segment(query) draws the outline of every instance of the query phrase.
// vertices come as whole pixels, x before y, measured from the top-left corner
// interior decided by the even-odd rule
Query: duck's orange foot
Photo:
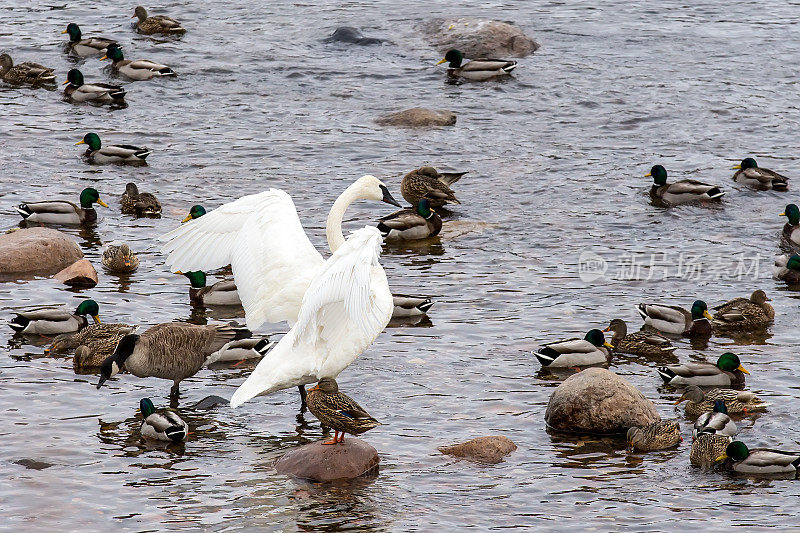
[[[323,445],[332,445],[337,444],[338,441],[335,438],[328,441],[321,443]]]

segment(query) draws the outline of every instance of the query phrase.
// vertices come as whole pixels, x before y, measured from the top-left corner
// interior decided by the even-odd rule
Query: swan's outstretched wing
[[[304,297],[297,322],[257,367],[232,396],[231,405],[235,407],[259,394],[265,394],[303,384],[313,383],[324,377],[335,377],[368,347],[385,327],[391,316],[393,304],[385,274],[378,261],[382,239],[377,228],[367,227],[353,233],[325,264],[310,284]]]
[[[161,237],[166,243],[161,250],[168,254],[167,262],[172,268],[184,271],[207,270],[231,264],[236,284],[245,313],[248,329],[255,329],[265,322],[296,321],[304,293],[311,280],[325,262],[308,239],[302,227],[293,202],[286,192],[272,189],[265,192],[240,198],[181,226]]]

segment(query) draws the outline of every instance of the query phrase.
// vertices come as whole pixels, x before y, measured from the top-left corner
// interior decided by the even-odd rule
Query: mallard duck
[[[157,16],[149,17],[146,9],[142,6],[136,6],[134,13],[133,18],[139,18],[135,25],[137,30],[141,33],[146,34],[155,34],[157,33],[169,35],[182,34],[186,32],[179,22],[169,17],[161,15]]]
[[[61,34],[69,34],[70,40],[68,44],[69,50],[76,55],[83,57],[104,53],[109,45],[116,44],[116,41],[103,37],[88,37],[82,40],[82,33],[78,25],[74,23],[70,23],[67,27]]]
[[[771,189],[783,191],[788,190],[788,178],[768,169],[759,168],[755,160],[749,157],[742,160],[741,164],[731,167],[734,169],[738,169],[732,178],[737,182],[762,190],[767,190]]]
[[[609,342],[614,348],[614,352],[654,357],[659,357],[671,354],[676,349],[668,339],[656,333],[650,333],[643,331],[635,332],[628,334],[626,323],[620,319],[613,319],[608,327],[603,332],[613,331],[613,335]]]
[[[152,194],[147,192],[140,193],[137,186],[133,183],[128,183],[120,201],[121,205],[121,212],[124,214],[133,214],[140,217],[145,216],[151,217],[156,216],[160,216],[162,209],[161,205],[157,198]]]
[[[408,295],[393,294],[393,307],[392,319],[425,315],[430,308],[432,307],[433,303],[430,298],[407,296]]]
[[[659,367],[657,371],[664,381],[672,385],[686,385],[691,384],[701,386],[734,386],[743,385],[745,381],[744,374],[750,374],[741,364],[738,356],[727,351],[719,357],[716,364],[708,362],[693,362],[677,365]]]
[[[184,223],[194,219],[199,218],[206,214],[205,208],[201,205],[195,205],[190,208],[189,214],[183,219],[182,218],[182,223]]]
[[[112,66],[115,71],[122,74],[131,79],[137,81],[145,81],[156,77],[171,76],[175,76],[175,72],[168,66],[154,62],[150,60],[125,60],[122,48],[118,45],[114,44],[109,46],[106,54],[99,60],[111,59],[113,62]]]
[[[706,184],[695,180],[687,179],[681,180],[671,184],[667,184],[667,173],[664,167],[656,164],[645,177],[653,177],[654,183],[651,188],[650,195],[655,202],[670,206],[700,201],[719,201],[725,193],[718,187]]]
[[[606,342],[602,331],[598,329],[593,329],[588,331],[583,339],[572,339],[546,344],[533,353],[543,366],[550,367],[570,367],[600,364],[610,362],[613,346]]]
[[[65,96],[73,102],[82,102],[109,103],[120,104],[124,103],[124,97],[127,93],[121,86],[103,83],[85,84],[82,73],[76,69],[71,69],[68,73],[66,82],[67,86],[64,91]]]
[[[54,339],[49,348],[44,351],[49,354],[69,353],[81,345],[103,345],[103,350],[107,351],[104,358],[112,354],[119,340],[126,334],[134,333],[137,327],[131,325],[119,323],[96,323],[87,326],[75,332],[60,334]],[[95,365],[98,366],[103,361],[102,360]]]
[[[715,464],[718,457],[723,454],[727,446],[733,440],[729,436],[718,434],[702,433],[692,443],[690,451],[690,464],[706,469],[710,469]]]
[[[686,416],[696,417],[713,410],[716,400],[724,401],[727,413],[737,415],[766,410],[768,404],[751,392],[716,388],[705,392],[696,385],[689,385],[675,403],[677,405],[688,400],[685,410]]]
[[[736,298],[713,309],[717,312],[713,315],[712,328],[721,331],[734,331],[748,330],[767,327],[773,321],[775,312],[772,306],[767,302],[771,301],[762,290],[755,290],[749,299],[743,298]]]
[[[131,164],[146,164],[145,158],[151,153],[151,150],[130,145],[111,145],[103,147],[99,136],[95,133],[87,133],[82,140],[76,143],[76,145],[87,145],[88,147],[84,155],[90,162],[100,164],[112,163]]]
[[[738,433],[738,429],[736,425],[731,419],[727,412],[725,401],[720,399],[714,401],[713,411],[703,413],[696,419],[693,429],[693,438],[697,438],[702,433],[720,434],[733,437]]]
[[[441,218],[430,206],[428,199],[422,198],[415,208],[407,208],[381,218],[377,226],[385,241],[406,241],[424,239],[438,235],[442,226]]]
[[[436,64],[439,65],[448,62],[447,73],[449,77],[455,78],[459,77],[474,81],[485,81],[509,75],[517,66],[517,62],[512,60],[496,59],[489,59],[483,58],[471,60],[465,60],[464,56],[459,50],[451,49],[446,53],[444,58]]]
[[[794,473],[800,468],[800,452],[790,452],[761,448],[750,450],[742,441],[732,441],[726,448],[725,452],[716,458],[717,462],[722,461],[725,468],[739,473],[767,475],[771,474]]]
[[[228,325],[216,325],[200,326],[184,323],[161,323],[150,328],[140,335],[130,334],[123,337],[118,344],[113,354],[102,363],[98,389],[110,378],[116,375],[123,367],[134,376],[142,378],[151,377],[172,380],[171,396],[177,396],[179,392],[179,382],[193,375],[202,368],[207,357],[241,334],[250,335],[246,330],[240,330]]]
[[[17,84],[22,84],[39,85],[55,83],[55,78],[54,69],[47,68],[37,63],[27,62],[15,65],[10,55],[3,53],[0,57],[0,79],[8,83]]]
[[[417,205],[422,198],[429,199],[430,207],[438,208],[450,203],[460,203],[450,186],[461,178],[467,172],[455,173],[439,173],[434,167],[426,166],[407,173],[402,179],[400,188],[402,197],[413,206]]]
[[[648,304],[642,303],[636,308],[644,320],[645,324],[665,333],[693,337],[708,337],[713,333],[709,320],[713,318],[708,311],[707,304],[701,300],[697,300],[693,304],[690,312],[678,306],[671,306],[656,304]]]
[[[235,340],[227,343],[221,348],[207,357],[204,363],[204,366],[219,362],[241,361],[251,359],[261,358],[268,352],[275,343],[269,341],[269,337],[259,338],[247,338]]]
[[[118,273],[128,273],[133,272],[139,267],[139,258],[130,249],[127,243],[120,243],[114,242],[107,246],[102,255],[102,265],[111,272]]]
[[[92,223],[97,220],[97,214],[93,207],[94,202],[104,207],[109,207],[106,203],[100,199],[98,191],[93,188],[85,188],[80,195],[80,206],[68,201],[58,200],[22,203],[15,208],[27,223],[74,225]]]
[[[677,445],[683,440],[681,436],[679,424],[677,420],[672,419],[670,420],[663,420],[641,427],[631,427],[627,432],[626,438],[628,445],[631,449],[637,449],[643,451],[654,451],[672,447]]]
[[[202,271],[198,271],[182,272],[178,271],[177,274],[183,275],[189,279],[191,285],[189,291],[190,300],[193,305],[222,306],[237,305],[241,305],[241,301],[236,286],[235,281],[229,280],[224,280],[217,282],[210,286],[205,285],[207,281],[206,274]]]
[[[322,444],[329,444],[343,443],[345,433],[359,435],[376,427],[381,424],[351,398],[338,390],[338,384],[334,378],[322,378],[315,387],[308,390],[307,403],[309,411],[320,421],[323,426],[334,429],[335,434],[333,439]]]
[[[788,218],[788,222],[784,226],[782,232],[782,238],[789,246],[796,246],[800,245],[800,208],[795,204],[788,204],[781,216],[785,216]]]
[[[89,299],[81,302],[77,307],[74,314],[64,310],[54,309],[15,313],[15,317],[9,322],[9,326],[16,332],[44,335],[53,335],[77,331],[89,325],[86,315],[91,316],[96,323],[100,323],[99,314],[99,305],[93,300]]]
[[[140,400],[140,409],[143,420],[140,430],[142,437],[156,440],[178,442],[184,441],[188,433],[188,425],[174,411],[166,409],[157,412],[150,398],[144,398]]]
[[[785,281],[789,285],[796,285],[800,284],[800,255],[794,254],[790,256],[786,254],[776,257],[773,269],[773,279]]]

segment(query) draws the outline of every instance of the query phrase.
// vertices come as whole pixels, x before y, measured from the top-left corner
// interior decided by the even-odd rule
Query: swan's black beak
[[[383,194],[382,201],[398,207],[402,207],[392,196],[388,189],[384,184],[380,186]]]

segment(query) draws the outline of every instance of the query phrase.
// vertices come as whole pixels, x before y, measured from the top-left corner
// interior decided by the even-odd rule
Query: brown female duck
[[[620,353],[657,357],[669,355],[676,349],[668,339],[656,333],[651,333],[643,331],[639,331],[631,333],[627,333],[627,325],[622,319],[612,319],[609,326],[604,332],[614,331],[609,343],[614,347],[614,351]]]
[[[719,331],[734,331],[749,330],[767,327],[773,321],[775,314],[773,307],[767,302],[771,301],[762,290],[755,290],[749,298],[736,298],[713,309],[717,312],[713,315],[712,328]]]
[[[334,378],[322,378],[316,386],[308,390],[307,399],[307,405],[309,410],[323,425],[334,429],[335,434],[333,439],[322,444],[334,444],[343,442],[345,432],[354,435],[359,435],[376,427],[381,424],[365,411],[361,406],[348,396],[338,391],[338,384]]]
[[[404,176],[401,183],[401,193],[404,199],[409,202],[412,206],[416,206],[422,198],[428,198],[431,207],[436,208],[441,207],[448,203],[460,203],[450,186],[461,178],[466,172],[456,173],[439,173],[434,167],[426,166],[412,171]]]

